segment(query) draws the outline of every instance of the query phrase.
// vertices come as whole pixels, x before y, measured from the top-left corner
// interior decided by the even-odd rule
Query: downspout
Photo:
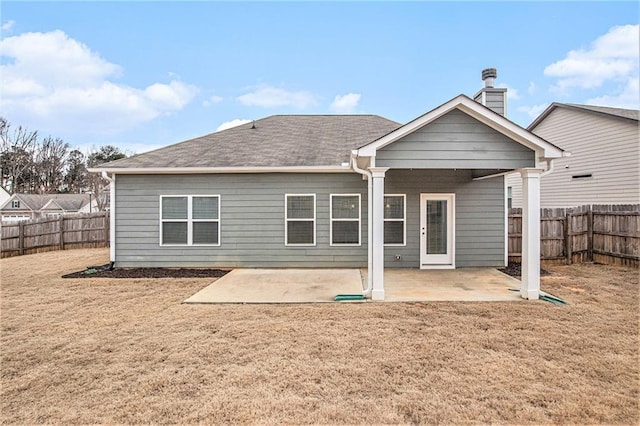
[[[115,252],[116,244],[116,237],[115,214],[116,211],[115,206],[115,174],[109,175],[107,171],[102,171],[102,177],[108,181],[110,185],[110,215],[109,220],[110,224],[109,228],[110,232],[110,261],[108,269],[111,270],[114,268],[115,264],[116,250]]]
[[[372,225],[372,208],[373,204],[372,195],[372,174],[367,170],[359,168],[357,164],[357,151],[353,150],[351,154],[350,159],[350,165],[352,170],[362,175],[366,178],[368,191],[367,197],[368,207],[367,212],[368,216],[367,231],[368,239],[367,243],[368,251],[367,288],[362,292],[365,297],[370,297],[373,285],[372,278],[372,240],[373,236]]]
[[[539,175],[541,176],[539,177],[543,177],[553,172],[554,170],[554,162],[553,164],[554,159],[548,159],[547,162],[547,169]]]

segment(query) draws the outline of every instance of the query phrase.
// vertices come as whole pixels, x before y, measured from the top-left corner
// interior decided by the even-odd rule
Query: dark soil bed
[[[505,268],[499,268],[498,270],[504,273],[514,277],[521,277],[521,263],[513,262],[509,262],[507,267]],[[542,276],[546,276],[551,274],[547,271],[541,268],[540,271],[540,275]]]
[[[90,266],[85,270],[63,275],[62,278],[92,278],[96,277],[103,278],[206,278],[210,277],[217,278],[222,277],[230,271],[215,269],[181,268],[115,268],[109,271],[108,264],[99,266]]]

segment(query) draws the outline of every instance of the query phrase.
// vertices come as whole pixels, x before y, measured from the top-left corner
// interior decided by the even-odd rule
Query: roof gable
[[[603,115],[612,118],[630,120],[638,122],[640,117],[640,110],[627,109],[598,106],[575,104],[569,104],[554,102],[541,113],[527,128],[527,129],[531,131],[543,121],[557,108],[565,108],[593,114]]]
[[[456,109],[468,115],[512,140],[536,152],[539,158],[558,158],[562,156],[563,150],[547,141],[537,136],[484,106],[464,95],[460,95],[378,139],[361,147],[357,150],[359,156],[375,156],[376,151],[402,138],[431,123],[450,112]]]
[[[11,209],[11,201],[15,200],[19,200],[21,204],[20,208],[15,210],[28,210],[32,211],[47,210],[77,211],[88,202],[89,198],[87,194],[13,194],[13,196],[2,205],[1,209]]]

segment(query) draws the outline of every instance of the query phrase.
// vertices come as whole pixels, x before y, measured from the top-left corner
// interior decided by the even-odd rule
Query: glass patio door
[[[454,210],[455,194],[421,194],[421,204],[420,212],[421,216],[420,231],[421,268],[454,268]]]

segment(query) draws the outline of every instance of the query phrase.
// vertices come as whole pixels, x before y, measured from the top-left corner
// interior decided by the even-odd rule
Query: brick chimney
[[[483,105],[487,107],[501,115],[506,116],[507,108],[506,96],[507,88],[498,88],[494,87],[495,81],[497,77],[497,72],[496,68],[488,68],[483,70],[482,71],[482,79],[484,82],[484,87],[475,94],[473,99]]]

